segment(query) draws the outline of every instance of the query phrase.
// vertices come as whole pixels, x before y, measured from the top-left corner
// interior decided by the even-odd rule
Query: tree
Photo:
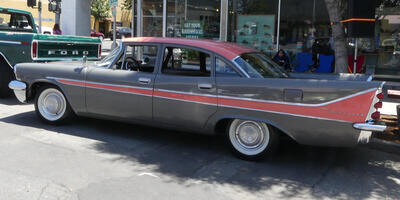
[[[334,42],[335,62],[335,73],[343,73],[347,72],[348,60],[347,50],[346,45],[346,37],[343,25],[340,21],[344,19],[345,14],[347,6],[347,0],[325,0],[329,16],[332,23],[332,37]]]
[[[132,8],[132,0],[123,0],[122,7],[127,10],[131,10]]]
[[[109,0],[92,0],[91,7],[91,15],[95,18],[94,25],[94,29],[97,27],[95,27],[96,25],[98,20],[107,19],[105,18],[111,17],[110,13],[110,9]]]

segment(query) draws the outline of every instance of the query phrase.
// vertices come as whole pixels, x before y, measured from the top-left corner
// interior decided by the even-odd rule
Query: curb
[[[375,138],[372,138],[371,140],[366,146],[369,148],[382,151],[389,153],[397,154],[400,155],[400,144],[383,140]]]

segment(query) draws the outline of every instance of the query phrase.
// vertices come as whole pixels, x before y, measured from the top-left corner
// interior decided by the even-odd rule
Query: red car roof
[[[234,43],[218,41],[214,40],[194,39],[175,38],[149,37],[135,37],[133,38],[129,38],[122,40],[125,42],[149,42],[169,44],[177,44],[186,45],[209,50],[219,54],[230,60],[244,53],[253,52],[258,51],[249,47],[244,46]]]

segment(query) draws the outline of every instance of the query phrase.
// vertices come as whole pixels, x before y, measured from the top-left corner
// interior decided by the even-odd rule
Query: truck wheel
[[[277,133],[270,127],[266,123],[248,120],[234,119],[227,128],[227,139],[233,153],[238,157],[245,160],[249,160],[253,161],[262,159],[273,154],[275,151],[279,143],[279,137]]]
[[[35,101],[35,109],[36,113],[40,120],[48,124],[57,125],[62,124],[70,120],[73,116],[73,112],[63,93],[55,86],[42,86],[36,94]]]
[[[3,98],[8,97],[12,95],[12,91],[8,86],[9,82],[15,79],[15,76],[12,69],[2,60],[0,62],[0,98]]]

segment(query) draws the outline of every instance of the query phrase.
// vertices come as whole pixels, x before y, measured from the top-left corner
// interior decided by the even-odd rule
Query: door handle
[[[151,80],[150,78],[144,78],[142,77],[138,79],[138,82],[141,84],[148,84],[152,81]]]
[[[198,84],[198,88],[201,89],[211,89],[212,88],[212,84],[204,83],[200,83],[202,84]]]

